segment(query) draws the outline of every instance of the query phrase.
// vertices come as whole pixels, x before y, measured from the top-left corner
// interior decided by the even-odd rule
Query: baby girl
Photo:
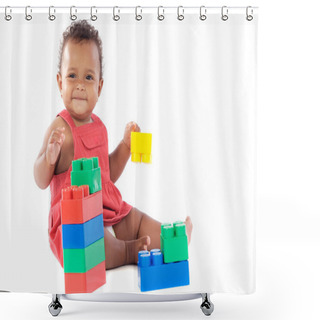
[[[114,184],[121,175],[130,156],[131,138],[131,132],[140,132],[140,128],[135,122],[131,122],[126,125],[123,139],[112,153],[108,153],[108,139],[106,127],[103,123],[93,112],[103,87],[102,62],[102,44],[97,30],[85,20],[81,20],[70,25],[64,33],[60,50],[59,68],[57,76],[57,82],[65,109],[58,114],[45,133],[43,144],[34,165],[34,175],[36,183],[43,190],[50,185],[51,195],[51,204],[49,216],[49,240],[52,251],[63,266],[62,232],[60,202],[62,189],[71,185],[70,176],[72,160],[82,158],[98,157],[101,171],[104,231],[106,262],[106,269],[111,269],[123,265],[137,263],[139,251],[160,248],[161,223],[123,201],[120,192]],[[188,239],[190,243],[192,228],[191,218],[187,217],[185,221]],[[115,236],[108,230],[109,225],[113,228]]]

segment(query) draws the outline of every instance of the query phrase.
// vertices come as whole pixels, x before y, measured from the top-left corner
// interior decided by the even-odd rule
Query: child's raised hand
[[[124,137],[123,141],[128,148],[131,149],[131,132],[141,132],[140,128],[137,123],[136,123],[132,121],[126,125],[124,136]]]
[[[59,127],[55,129],[54,129],[49,137],[46,152],[46,157],[47,163],[51,166],[55,165],[56,163],[61,150],[62,145],[65,139],[65,133],[64,135],[65,128],[63,127]]]

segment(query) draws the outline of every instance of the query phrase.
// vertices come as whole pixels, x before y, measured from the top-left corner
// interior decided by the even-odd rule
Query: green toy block
[[[97,156],[92,158],[83,158],[76,160],[72,161],[71,182],[71,186],[76,186],[89,185],[89,193],[91,194],[101,190],[101,170],[99,166],[98,160]]]
[[[64,271],[66,273],[84,273],[91,269],[100,263],[105,260],[104,237],[101,238],[89,246],[83,249],[63,249]]]
[[[160,237],[161,243],[161,250],[163,254],[165,263],[177,262],[181,261],[188,260],[188,242],[186,232],[186,225],[182,222],[176,222],[173,224],[161,224],[161,233]]]

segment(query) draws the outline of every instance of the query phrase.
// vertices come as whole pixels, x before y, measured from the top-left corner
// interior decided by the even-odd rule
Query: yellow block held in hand
[[[152,145],[152,135],[151,133],[131,132],[131,161],[134,162],[152,163],[151,149]]]

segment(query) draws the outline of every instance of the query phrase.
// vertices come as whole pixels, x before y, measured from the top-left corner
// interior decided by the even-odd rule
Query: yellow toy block
[[[151,163],[152,161],[151,151],[152,141],[152,135],[153,134],[149,133],[131,132],[131,158],[132,162],[138,162]]]

